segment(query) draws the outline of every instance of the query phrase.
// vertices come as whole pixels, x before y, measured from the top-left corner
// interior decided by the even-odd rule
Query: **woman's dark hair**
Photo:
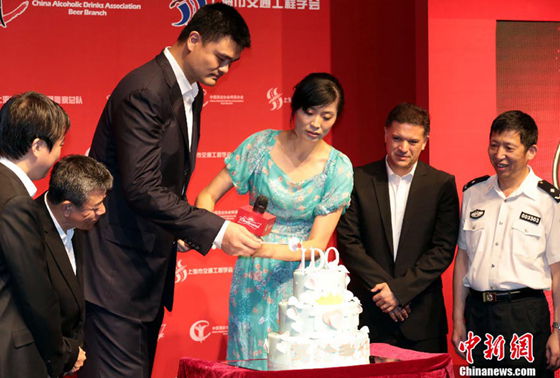
[[[298,109],[306,110],[315,106],[322,106],[330,104],[338,100],[337,107],[337,112],[339,116],[342,112],[344,104],[344,94],[342,86],[336,78],[330,74],[326,73],[310,73],[295,86],[291,101],[291,116],[293,117],[295,113]]]

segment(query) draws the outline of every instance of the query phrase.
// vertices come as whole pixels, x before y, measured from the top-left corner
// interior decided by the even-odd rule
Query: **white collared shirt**
[[[391,215],[391,220],[393,243],[393,258],[396,259],[403,220],[411,184],[417,164],[414,165],[409,173],[403,176],[400,176],[393,172],[388,163],[387,164],[387,157],[385,160],[388,178],[388,184]]]
[[[47,209],[52,220],[61,239],[67,253],[70,263],[75,275],[76,273],[76,262],[74,250],[72,240],[74,233],[74,229],[72,228],[65,232],[62,228],[53,214],[49,206],[47,199],[46,192],[44,198]]]
[[[16,174],[25,187],[30,196],[32,197],[37,193],[37,189],[33,182],[23,170],[18,166],[14,163],[4,157],[0,157],[0,163],[7,167],[9,169]]]
[[[195,82],[192,86],[187,79],[183,71],[167,47],[164,50],[164,54],[171,66],[181,91],[185,110],[187,124],[189,143],[189,149],[193,148],[192,147],[193,123],[193,116],[192,105],[199,91],[198,85]]]
[[[560,205],[547,193],[537,186],[540,180],[529,167],[530,172],[521,185],[513,193],[506,197],[500,188],[495,175],[483,182],[473,185],[464,192],[463,199],[461,222],[458,244],[460,249],[466,251],[468,258],[468,271],[463,280],[464,285],[478,291],[495,290],[512,290],[524,287],[536,289],[549,289],[551,284],[550,265],[560,261]]]

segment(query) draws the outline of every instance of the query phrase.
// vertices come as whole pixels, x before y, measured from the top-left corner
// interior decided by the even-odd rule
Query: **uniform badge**
[[[474,219],[478,219],[482,217],[484,215],[485,211],[486,210],[476,209],[470,212],[470,218]]]
[[[523,212],[521,212],[520,217],[520,219],[527,221],[536,225],[537,225],[540,223],[541,219],[540,217]]]

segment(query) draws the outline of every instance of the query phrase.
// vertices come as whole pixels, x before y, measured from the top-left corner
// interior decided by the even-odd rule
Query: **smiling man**
[[[260,240],[242,226],[228,222],[218,216],[190,205],[185,195],[195,163],[200,131],[200,117],[204,94],[198,83],[212,86],[229,71],[232,63],[239,59],[242,50],[250,45],[249,30],[241,15],[233,8],[222,3],[214,3],[201,8],[182,31],[174,45],[165,49],[154,59],[128,74],[115,88],[104,109],[93,139],[90,156],[105,164],[114,177],[115,189],[108,194],[106,201],[107,213],[88,234],[90,251],[85,254],[86,344],[88,359],[80,373],[80,377],[149,377],[151,371],[164,307],[172,310],[176,255],[177,250],[193,249],[205,255],[214,243],[230,255],[251,255],[260,245]]]
[[[360,318],[360,324],[369,326],[371,342],[384,342],[406,348],[429,352],[443,352],[447,350],[447,325],[440,276],[452,261],[457,238],[459,218],[459,203],[454,177],[419,161],[420,153],[426,146],[430,130],[430,124],[428,112],[415,105],[403,103],[397,106],[389,113],[385,126],[386,158],[355,169],[354,176],[354,187],[350,206],[338,225],[338,246],[342,257],[352,276],[349,287],[360,300],[364,310]]]
[[[454,270],[453,342],[461,355],[468,351],[470,362],[479,367],[508,367],[535,368],[538,377],[553,376],[552,371],[560,367],[560,192],[551,184],[537,177],[528,164],[536,155],[538,130],[534,120],[522,111],[508,111],[498,116],[492,123],[488,151],[490,161],[496,173],[493,177],[485,176],[472,180],[464,188],[459,248]],[[501,350],[505,357],[500,361],[492,353],[484,355],[485,341],[503,339]],[[552,288],[555,311],[551,334],[548,304],[542,291]],[[470,342],[482,338],[473,351],[464,343],[468,337]]]

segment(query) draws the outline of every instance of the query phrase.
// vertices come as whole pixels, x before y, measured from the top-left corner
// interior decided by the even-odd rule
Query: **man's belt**
[[[507,291],[478,291],[470,288],[470,296],[474,299],[481,302],[486,303],[502,302],[531,297],[544,297],[544,294],[542,290],[537,290],[529,288],[523,288]]]

